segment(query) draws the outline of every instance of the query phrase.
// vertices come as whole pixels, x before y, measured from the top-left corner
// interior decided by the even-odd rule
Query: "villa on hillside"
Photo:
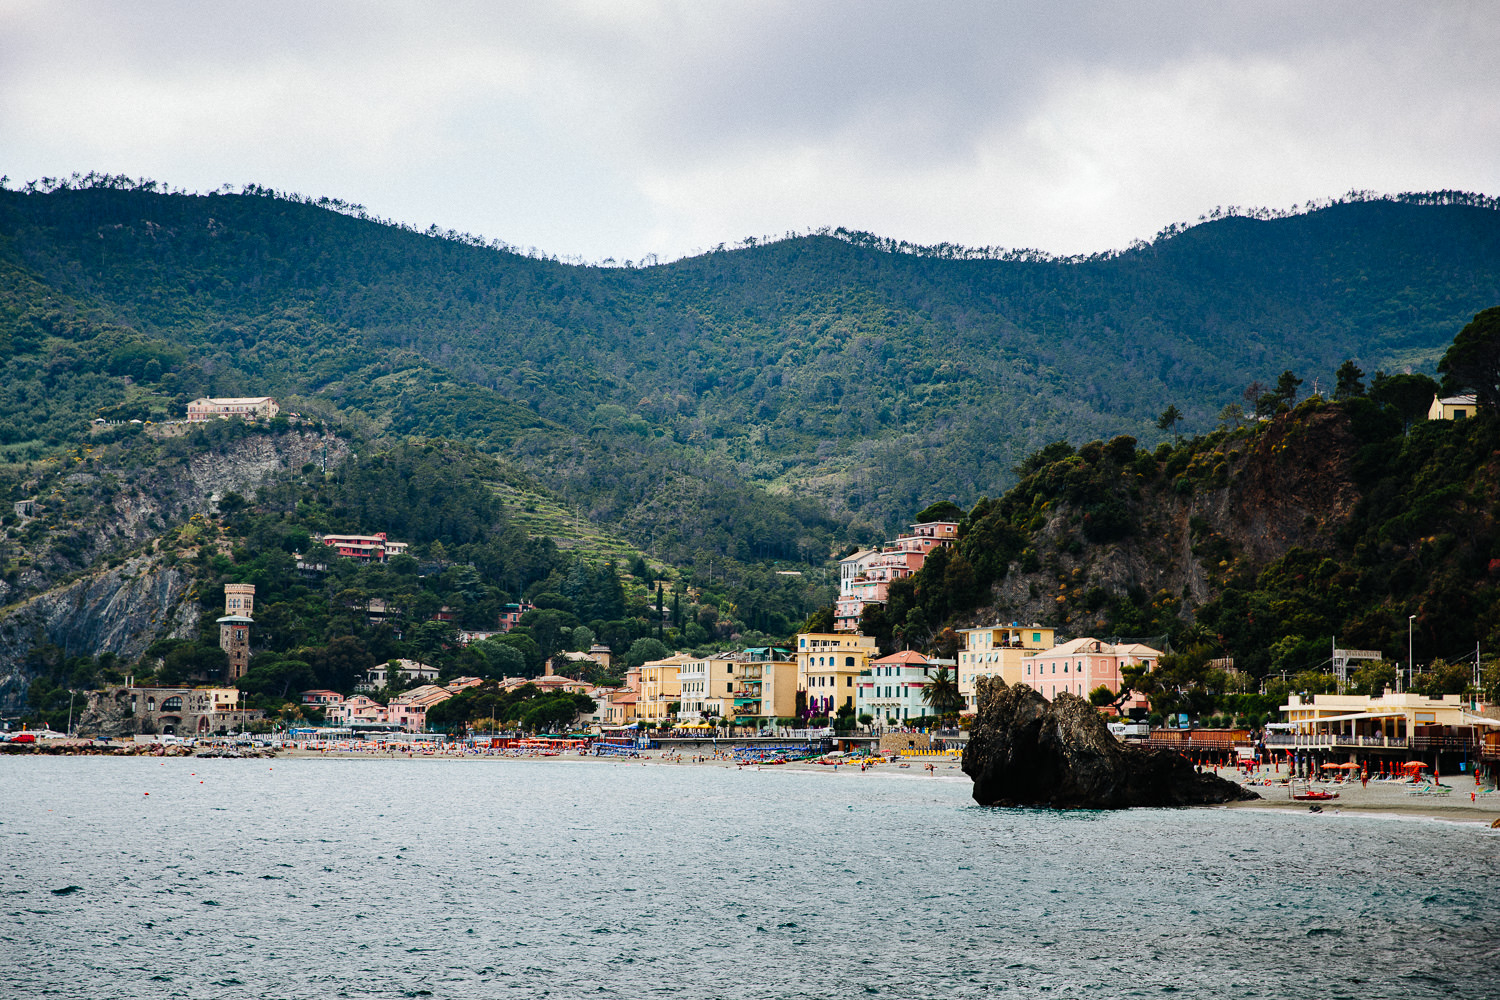
[[[227,419],[233,417],[248,419],[272,419],[280,413],[279,405],[273,397],[230,397],[220,398],[202,397],[189,402],[187,408],[187,421],[192,422],[203,422],[212,419]]]
[[[391,541],[383,531],[370,535],[352,535],[322,534],[315,536],[317,541],[335,550],[338,555],[363,561],[385,563],[392,557],[404,554],[408,551],[409,543]]]
[[[1462,420],[1474,417],[1477,412],[1477,399],[1474,393],[1449,397],[1435,397],[1427,414],[1429,420]]]

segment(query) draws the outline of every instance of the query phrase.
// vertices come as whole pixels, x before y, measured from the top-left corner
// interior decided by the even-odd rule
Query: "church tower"
[[[247,673],[250,655],[249,628],[253,623],[254,585],[244,584],[225,584],[225,615],[216,621],[220,626],[220,646],[228,655],[228,665],[226,671],[226,682],[232,684]]]

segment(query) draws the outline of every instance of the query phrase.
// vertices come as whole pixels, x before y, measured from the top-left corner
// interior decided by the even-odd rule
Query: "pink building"
[[[318,536],[318,540],[326,546],[335,549],[338,555],[365,561],[386,562],[390,557],[407,553],[409,543],[389,541],[385,532],[380,532],[372,535],[342,535],[328,534]]]
[[[426,712],[432,707],[452,697],[453,693],[446,689],[435,685],[424,685],[392,699],[386,710],[386,721],[399,726],[406,731],[416,733],[426,732]]]
[[[1085,636],[1022,659],[1022,681],[1050,700],[1065,690],[1086,699],[1095,688],[1103,686],[1117,693],[1124,687],[1122,667],[1143,663],[1150,669],[1162,655],[1159,651],[1142,644],[1113,644]],[[1123,706],[1125,710],[1148,707],[1145,699],[1136,695]]]
[[[502,632],[506,632],[519,623],[521,617],[527,612],[535,609],[534,605],[526,601],[508,604],[503,607],[499,616],[498,628]]]
[[[300,699],[302,706],[325,707],[340,705],[344,700],[344,696],[334,691],[323,689],[317,689],[301,692]]]
[[[386,708],[365,695],[357,695],[327,708],[325,718],[329,725],[348,726],[354,723],[387,723],[388,719]]]
[[[883,549],[858,551],[840,562],[840,593],[835,603],[835,631],[850,632],[858,630],[860,617],[865,607],[887,602],[889,584],[893,581],[911,576],[921,569],[928,555],[937,548],[953,546],[957,539],[958,522],[941,521],[912,524],[910,533],[901,535]]]

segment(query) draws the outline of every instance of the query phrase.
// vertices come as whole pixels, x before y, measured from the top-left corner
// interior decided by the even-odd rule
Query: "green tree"
[[[1478,405],[1492,409],[1500,407],[1500,307],[1492,307],[1479,313],[1459,332],[1439,363],[1437,369],[1444,377],[1444,386],[1448,389],[1466,388],[1474,391]]]
[[[625,666],[639,666],[648,661],[663,659],[670,655],[670,651],[666,645],[659,640],[647,637],[636,639],[631,645],[624,658]]]
[[[1402,417],[1405,427],[1409,428],[1413,421],[1425,415],[1438,390],[1438,384],[1428,376],[1417,374],[1399,374],[1391,377],[1377,370],[1373,378],[1369,393],[1371,399],[1394,410]]]
[[[1340,401],[1365,395],[1365,389],[1362,379],[1365,373],[1351,360],[1346,360],[1337,371],[1334,399]]]
[[[1177,432],[1177,428],[1183,418],[1181,412],[1174,404],[1170,404],[1158,418],[1156,425],[1160,430],[1173,433],[1175,438],[1180,444],[1180,436]]]
[[[1290,408],[1295,405],[1299,387],[1303,384],[1303,380],[1296,377],[1290,370],[1285,370],[1278,378],[1274,392],[1280,401]]]
[[[933,713],[941,718],[955,715],[963,709],[965,701],[959,690],[957,676],[950,672],[946,665],[940,665],[932,675],[922,691],[922,700],[931,708]]]

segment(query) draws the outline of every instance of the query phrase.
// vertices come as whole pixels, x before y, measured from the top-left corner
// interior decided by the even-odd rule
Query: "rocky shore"
[[[1109,732],[1103,717],[1085,699],[1065,692],[1050,702],[1024,684],[1010,686],[997,677],[980,679],[978,712],[963,759],[963,771],[973,779],[973,799],[982,805],[1090,809],[1208,805],[1256,799],[1260,796],[1236,783],[1200,771],[1184,757],[1169,750],[1125,746]]]

